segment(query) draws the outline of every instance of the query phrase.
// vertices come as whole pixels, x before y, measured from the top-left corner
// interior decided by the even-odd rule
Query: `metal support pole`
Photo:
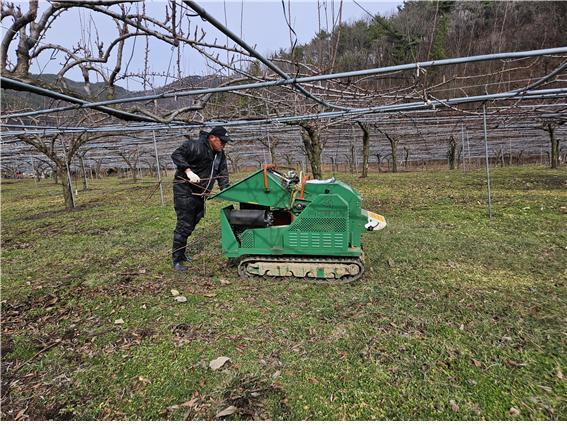
[[[68,181],[72,204],[72,208],[76,208],[76,203],[74,195],[73,190],[70,172],[69,163],[67,156],[67,153],[64,141],[62,140],[61,139],[61,143],[63,147],[65,164],[66,165],[66,169]]]
[[[463,171],[466,172],[466,163],[465,159],[464,142],[464,125],[465,124],[461,123],[461,149],[462,155]]]
[[[507,165],[512,166],[512,141],[513,140],[509,139],[509,164]]]
[[[79,156],[80,163],[82,171],[83,179],[84,190],[88,190],[88,181],[86,171],[84,164],[84,158],[81,156]]]
[[[163,187],[162,182],[161,171],[159,161],[155,131],[152,131],[153,137],[154,147],[155,151],[156,163],[158,177],[159,187],[160,187],[161,205],[163,208],[165,205]]]
[[[270,138],[270,134],[266,125],[266,132],[268,145],[268,149],[270,154],[270,162],[271,164],[275,164],[275,159],[272,155],[272,151]]]
[[[466,130],[466,140],[467,144],[468,160],[469,168],[471,168],[471,157],[470,148],[469,137],[468,130]]]
[[[485,152],[486,170],[487,182],[488,204],[489,219],[492,219],[492,210],[491,191],[491,187],[490,176],[488,151],[487,132],[486,111],[486,107],[483,103],[483,118],[484,130]]]
[[[34,158],[32,154],[31,158],[32,172],[34,175],[34,180],[36,186],[38,181],[36,178],[39,177],[36,172]]]

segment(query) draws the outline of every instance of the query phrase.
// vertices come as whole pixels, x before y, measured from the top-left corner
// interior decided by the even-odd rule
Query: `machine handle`
[[[270,169],[274,169],[276,168],[275,164],[264,164],[263,168],[264,184],[264,188],[265,192],[269,192],[270,190],[268,185],[268,181],[267,170]]]
[[[304,190],[305,184],[309,177],[308,176],[304,176],[301,181],[300,196],[299,200],[303,200]]]

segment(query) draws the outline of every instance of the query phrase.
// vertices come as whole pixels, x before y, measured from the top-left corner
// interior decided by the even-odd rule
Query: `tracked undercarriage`
[[[343,282],[352,282],[360,278],[364,271],[364,265],[360,258],[336,257],[300,257],[251,256],[241,259],[238,268],[239,274],[242,278],[257,277],[290,277],[312,279],[320,279],[330,281],[337,280]]]

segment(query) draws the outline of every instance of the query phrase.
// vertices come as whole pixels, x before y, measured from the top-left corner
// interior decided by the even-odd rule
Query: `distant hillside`
[[[77,82],[64,77],[59,83],[55,74],[49,74],[35,75],[31,74],[30,79],[35,80],[39,80],[54,88],[60,87],[64,89],[67,94],[71,95],[70,91],[77,97],[84,99],[99,100],[104,100],[108,99],[108,92],[103,83],[90,83],[91,93],[88,93],[83,82]],[[2,95],[2,110],[8,109],[12,110],[25,108],[38,109],[48,108],[53,103],[53,99],[30,93],[11,90],[3,90]],[[125,98],[130,97],[134,94],[119,86],[115,86],[115,98]]]
[[[64,78],[58,82],[55,74],[32,75],[29,78],[40,80],[49,86],[54,88],[61,87],[68,95],[70,91],[77,97],[82,99],[95,101],[108,100],[109,98],[118,99],[175,91],[200,87],[209,87],[217,85],[221,82],[218,77],[204,76],[189,76],[175,81],[164,86],[152,90],[130,91],[118,85],[114,87],[114,96],[110,97],[108,90],[103,82],[90,83],[90,94],[86,88],[84,82],[80,82]],[[51,107],[54,100],[39,95],[11,90],[3,90],[1,99],[2,103],[2,110],[17,110],[26,108],[35,109],[42,109]],[[189,101],[188,99],[182,102]]]

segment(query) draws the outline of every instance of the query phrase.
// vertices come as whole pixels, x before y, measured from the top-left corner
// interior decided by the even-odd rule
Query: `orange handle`
[[[303,200],[304,190],[305,184],[308,179],[308,176],[304,176],[302,179],[301,183],[300,196],[299,200]]]
[[[265,192],[269,192],[268,180],[267,171],[269,169],[274,169],[277,167],[273,164],[264,164],[263,169],[264,182],[264,186]]]

